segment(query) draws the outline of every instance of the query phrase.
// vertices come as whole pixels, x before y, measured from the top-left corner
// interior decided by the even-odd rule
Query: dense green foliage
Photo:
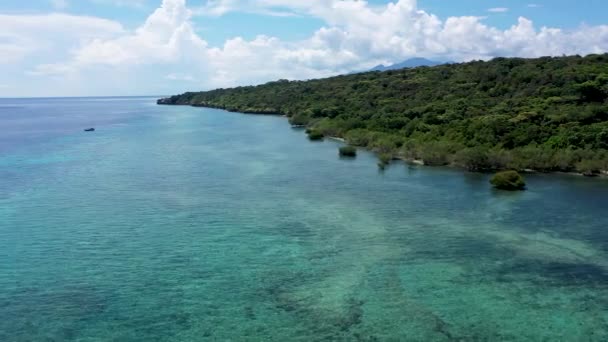
[[[608,54],[600,55],[529,59],[498,58],[488,62],[477,61],[468,63],[348,75],[309,81],[277,81],[258,86],[187,93],[158,101],[162,104],[186,104],[219,108],[248,113],[275,113],[287,115],[293,125],[305,125],[326,136],[344,137],[351,145],[367,147],[381,154],[421,160],[430,165],[460,165],[472,170],[516,169],[534,169],[540,171],[577,171],[593,173],[608,169]]]
[[[316,141],[321,140],[324,138],[324,134],[321,132],[317,130],[311,129],[312,130],[307,130],[308,138],[313,141]]]
[[[353,146],[344,146],[339,148],[339,155],[345,157],[356,157],[357,153],[357,151],[355,147]]]
[[[384,169],[386,166],[390,164],[393,158],[393,156],[389,153],[380,153],[378,156],[378,165],[380,169]]]
[[[525,180],[518,172],[514,171],[503,171],[498,173],[491,179],[490,183],[497,189],[514,191],[517,190],[524,190],[526,186]]]

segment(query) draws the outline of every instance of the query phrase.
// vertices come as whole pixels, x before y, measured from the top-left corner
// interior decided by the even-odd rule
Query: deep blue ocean
[[[284,117],[240,114],[202,108],[155,106],[153,98],[0,99],[0,341],[608,341],[608,181],[563,175],[527,175],[527,192],[507,193],[491,189],[488,175],[394,163],[381,173],[372,154],[361,150],[357,159],[338,158],[339,141],[309,142],[302,130],[292,129]],[[97,132],[84,133],[91,126]]]

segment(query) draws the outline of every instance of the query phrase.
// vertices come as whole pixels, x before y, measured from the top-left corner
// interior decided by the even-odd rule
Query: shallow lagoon
[[[487,175],[465,173],[451,169],[416,167],[398,163],[379,173],[373,154],[361,152],[355,160],[338,158],[338,141],[309,142],[302,131],[292,129],[283,117],[245,115],[201,108],[155,106],[152,98],[110,99],[0,100],[0,129],[7,133],[0,140],[0,341],[65,340],[98,341],[228,340],[469,341],[535,341],[539,340],[608,341],[608,181],[566,176],[528,176],[529,192],[507,193],[491,190]],[[97,127],[96,133],[83,133],[82,128]]]

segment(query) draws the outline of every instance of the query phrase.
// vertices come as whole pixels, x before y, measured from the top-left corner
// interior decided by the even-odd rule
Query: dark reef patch
[[[496,270],[497,279],[507,280],[517,278],[523,275],[526,279],[546,285],[565,286],[608,286],[608,271],[597,265],[586,263],[569,263],[553,261],[544,261],[535,259],[525,260],[519,259],[512,263],[506,263]]]

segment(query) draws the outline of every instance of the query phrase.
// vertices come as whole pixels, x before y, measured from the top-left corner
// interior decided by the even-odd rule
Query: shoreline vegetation
[[[199,92],[190,92],[158,100],[159,105],[186,105],[221,109],[249,114],[285,115],[294,127],[304,127],[314,140],[324,137],[341,139],[348,145],[365,148],[377,153],[382,168],[397,159],[430,166],[457,166],[471,171],[486,172],[513,170],[524,172],[558,172],[597,176],[608,176],[608,54],[599,55],[560,57],[545,57],[533,59],[511,58],[497,58],[487,62],[483,61],[380,72],[371,72],[304,81],[279,80],[261,85]]]

